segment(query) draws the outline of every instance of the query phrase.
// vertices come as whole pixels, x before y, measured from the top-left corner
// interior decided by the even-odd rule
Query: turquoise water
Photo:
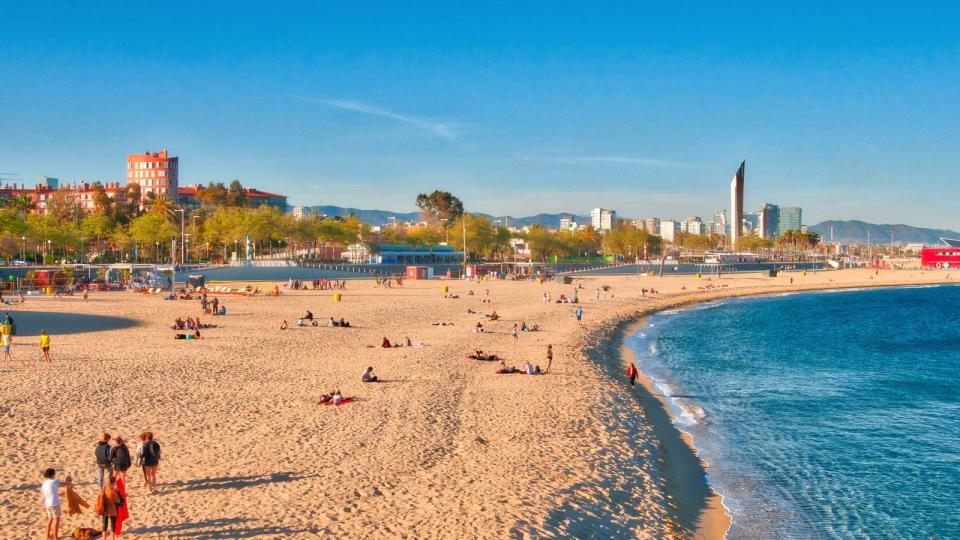
[[[638,368],[648,374],[669,397],[679,428],[690,433],[703,458],[709,463],[708,480],[722,494],[734,519],[730,538],[960,538],[960,287],[937,287],[836,291],[728,300],[660,314],[626,343],[638,354]]]

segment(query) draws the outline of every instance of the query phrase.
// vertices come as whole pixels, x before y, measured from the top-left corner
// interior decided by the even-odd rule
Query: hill
[[[420,212],[398,212],[383,210],[371,210],[334,206],[311,206],[310,209],[325,215],[345,217],[351,215],[355,215],[361,220],[371,225],[383,225],[389,223],[393,217],[399,222],[420,220]],[[531,216],[517,218],[512,216],[494,216],[482,213],[473,213],[487,218],[494,221],[503,219],[505,224],[518,227],[536,224],[551,228],[558,228],[562,217],[571,215],[579,223],[589,223],[590,219],[588,216],[579,216],[569,213],[559,213],[551,214],[543,213]]]
[[[848,243],[867,243],[869,234],[869,242],[877,244],[888,244],[892,241],[899,244],[920,243],[934,245],[942,244],[940,238],[944,237],[953,238],[960,238],[960,232],[940,229],[919,228],[903,224],[873,224],[860,221],[854,221],[828,220],[809,227],[810,231],[818,233],[826,241],[831,240],[831,226],[833,230],[833,238],[835,242]]]

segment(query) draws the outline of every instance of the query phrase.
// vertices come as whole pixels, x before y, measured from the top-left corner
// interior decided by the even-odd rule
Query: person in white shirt
[[[59,479],[55,478],[56,471],[52,468],[48,468],[43,472],[44,480],[41,486],[41,491],[44,501],[45,512],[47,517],[46,538],[49,539],[59,540],[59,531],[61,516],[60,483]]]
[[[528,361],[526,365],[524,370],[526,374],[531,375],[536,374],[536,372],[534,366]]]

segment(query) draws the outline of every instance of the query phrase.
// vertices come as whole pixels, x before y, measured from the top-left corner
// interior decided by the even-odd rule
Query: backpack
[[[149,466],[155,466],[160,462],[161,452],[159,443],[155,441],[150,441],[144,445],[143,454],[143,464]]]
[[[124,471],[130,468],[131,464],[131,459],[129,451],[125,446],[118,446],[113,449],[111,462],[117,470]]]

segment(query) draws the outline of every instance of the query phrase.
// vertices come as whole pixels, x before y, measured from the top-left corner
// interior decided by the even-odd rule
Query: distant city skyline
[[[695,9],[633,4],[590,8],[571,4],[527,4],[494,9],[477,5],[381,6],[304,4],[288,11],[205,5],[179,7],[159,39],[146,39],[141,21],[165,17],[150,7],[116,3],[90,8],[65,1],[5,7],[4,53],[0,58],[0,178],[32,185],[43,175],[71,181],[124,181],[127,154],[164,149],[179,157],[181,185],[238,179],[246,185],[288,194],[292,205],[335,205],[409,212],[417,193],[445,189],[460,197],[469,211],[514,216],[614,208],[620,217],[705,218],[729,207],[729,175],[744,158],[751,163],[743,208],[752,213],[768,203],[802,208],[805,224],[840,218],[960,230],[957,126],[960,39],[952,28],[956,7],[872,4],[866,19],[861,6],[842,5],[826,10],[704,4]]]

